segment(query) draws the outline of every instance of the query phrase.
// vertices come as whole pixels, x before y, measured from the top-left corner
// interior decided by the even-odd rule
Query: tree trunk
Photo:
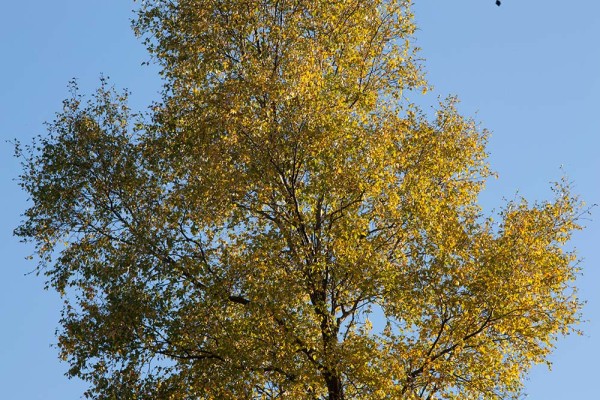
[[[344,400],[344,395],[341,377],[336,373],[326,372],[324,376],[328,389],[328,400]]]

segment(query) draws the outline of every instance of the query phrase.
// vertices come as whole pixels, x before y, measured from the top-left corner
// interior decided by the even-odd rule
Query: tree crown
[[[579,319],[580,304],[574,293],[575,256],[562,248],[577,225],[579,205],[566,183],[557,184],[555,201],[530,204],[524,200],[509,202],[496,223],[483,216],[476,198],[490,172],[485,151],[487,133],[457,112],[454,98],[442,103],[432,120],[404,99],[404,92],[426,87],[411,42],[414,28],[409,1],[159,0],[143,2],[133,26],[161,66],[165,82],[164,96],[146,118],[131,117],[126,94],[115,93],[105,82],[88,103],[75,93],[38,143],[19,153],[24,156],[21,184],[33,202],[16,234],[34,242],[49,283],[66,296],[59,336],[62,357],[70,363],[69,374],[90,381],[89,398],[261,399],[485,399],[518,397],[527,368],[546,359],[558,334],[568,333]]]

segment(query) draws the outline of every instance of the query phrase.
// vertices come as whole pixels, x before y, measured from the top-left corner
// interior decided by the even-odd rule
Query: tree
[[[573,283],[577,270],[575,255],[562,248],[577,225],[580,204],[564,182],[556,185],[556,200],[531,204],[524,200],[510,201],[499,214],[499,223],[483,216],[476,198],[490,172],[485,151],[487,133],[457,112],[453,98],[441,104],[433,119],[408,102],[403,95],[426,87],[411,43],[414,27],[408,1],[222,0],[152,0],[141,5],[134,26],[161,67],[165,82],[163,100],[143,116],[130,115],[126,93],[116,93],[105,81],[88,103],[75,90],[43,138],[17,153],[24,159],[20,182],[33,202],[16,234],[35,243],[40,269],[65,300],[58,340],[62,357],[70,364],[69,374],[90,382],[88,397],[100,399],[485,399],[518,397],[523,377],[532,364],[544,362],[559,334],[570,333],[581,316]]]

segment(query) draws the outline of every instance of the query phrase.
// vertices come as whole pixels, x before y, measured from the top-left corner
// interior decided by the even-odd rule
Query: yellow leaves
[[[386,1],[169,1],[155,0],[143,5],[137,27],[152,37],[151,51],[159,58],[167,80],[163,105],[154,108],[152,122],[140,125],[135,137],[128,133],[121,100],[104,99],[80,112],[74,100],[54,128],[56,136],[44,142],[44,155],[33,158],[23,179],[35,202],[19,235],[35,240],[43,257],[62,252],[47,276],[60,292],[69,287],[80,291],[64,320],[63,356],[71,361],[74,376],[118,378],[124,358],[140,371],[157,355],[174,368],[149,374],[146,382],[153,397],[224,399],[258,398],[270,390],[273,397],[296,399],[326,397],[334,382],[344,386],[346,399],[418,398],[436,395],[440,398],[479,398],[492,391],[508,396],[518,391],[523,374],[531,363],[545,360],[557,333],[567,333],[578,319],[579,302],[571,295],[575,257],[561,248],[577,225],[578,204],[565,185],[557,187],[557,200],[540,204],[510,203],[500,216],[500,225],[483,219],[476,198],[490,172],[485,160],[487,133],[457,112],[454,98],[442,103],[432,121],[415,107],[396,103],[402,91],[424,85],[409,37],[415,31],[407,1]],[[66,236],[70,246],[56,248]]]

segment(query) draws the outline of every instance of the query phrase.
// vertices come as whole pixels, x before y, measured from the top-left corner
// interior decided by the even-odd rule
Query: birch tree
[[[115,92],[106,81],[88,101],[75,90],[44,136],[17,151],[24,161],[20,182],[32,201],[16,234],[35,244],[38,269],[66,300],[57,337],[62,357],[70,366],[68,374],[89,382],[89,399],[412,399],[490,399],[519,397],[525,374],[533,364],[545,362],[558,335],[570,333],[581,315],[573,283],[578,270],[575,256],[563,248],[577,224],[580,205],[565,183],[557,183],[553,202],[510,201],[493,219],[483,214],[477,198],[491,172],[486,160],[487,132],[457,112],[455,99],[442,102],[432,117],[407,100],[427,86],[412,43],[415,28],[409,0],[149,0],[140,4],[133,27],[161,68],[164,84],[163,99],[144,116],[134,115],[127,105],[127,93]]]

